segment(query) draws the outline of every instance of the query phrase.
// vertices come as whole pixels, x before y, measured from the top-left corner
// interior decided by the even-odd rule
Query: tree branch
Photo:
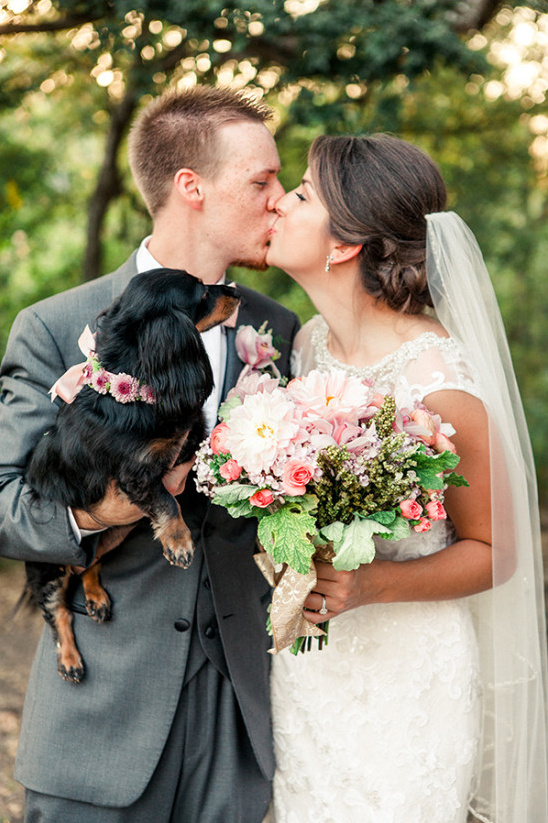
[[[65,30],[83,25],[84,23],[93,22],[103,18],[105,14],[89,15],[85,15],[72,15],[54,20],[44,20],[38,23],[30,23],[13,21],[0,26],[0,35],[7,36],[23,33],[56,32]]]
[[[460,34],[466,34],[474,30],[480,31],[495,15],[502,5],[502,0],[463,0],[447,16],[451,28],[456,32]]]
[[[101,238],[103,222],[111,201],[120,194],[121,188],[120,178],[117,163],[117,157],[120,145],[138,102],[137,94],[134,89],[129,88],[121,102],[112,112],[105,153],[99,174],[97,184],[89,204],[88,219],[87,244],[84,262],[84,279],[89,280],[96,278],[100,274],[102,253]]]

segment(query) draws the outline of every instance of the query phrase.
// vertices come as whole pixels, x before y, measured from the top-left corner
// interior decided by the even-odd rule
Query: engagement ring
[[[319,614],[324,615],[328,613],[328,610],[326,606],[326,600],[325,596],[322,595],[322,605],[320,609],[319,610]]]

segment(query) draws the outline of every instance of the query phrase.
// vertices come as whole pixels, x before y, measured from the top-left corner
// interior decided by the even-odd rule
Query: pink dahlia
[[[288,447],[302,436],[298,419],[296,418],[293,404],[285,397],[284,392],[279,389],[269,394],[263,393],[245,396],[241,405],[231,411],[229,422],[229,429],[224,439],[224,444],[236,462],[250,474],[255,474],[269,470],[278,457],[287,453]]]

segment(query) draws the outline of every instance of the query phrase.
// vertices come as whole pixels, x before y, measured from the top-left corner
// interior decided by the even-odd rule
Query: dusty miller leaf
[[[335,570],[354,570],[362,564],[371,562],[375,554],[375,549],[373,541],[373,534],[389,533],[391,529],[373,520],[360,518],[355,516],[351,524],[346,525],[336,522],[322,529],[322,534],[332,541],[336,556],[333,562]]]

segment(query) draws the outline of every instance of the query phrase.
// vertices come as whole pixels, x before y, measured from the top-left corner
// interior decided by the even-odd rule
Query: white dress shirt
[[[211,432],[215,425],[217,418],[217,413],[220,402],[226,364],[226,332],[224,326],[216,326],[200,335],[211,364],[214,380],[214,389],[206,401],[203,408],[207,433]],[[136,264],[139,273],[162,267],[154,258],[148,249],[149,236],[142,241],[137,253]],[[224,283],[225,277],[224,273],[217,283]]]

